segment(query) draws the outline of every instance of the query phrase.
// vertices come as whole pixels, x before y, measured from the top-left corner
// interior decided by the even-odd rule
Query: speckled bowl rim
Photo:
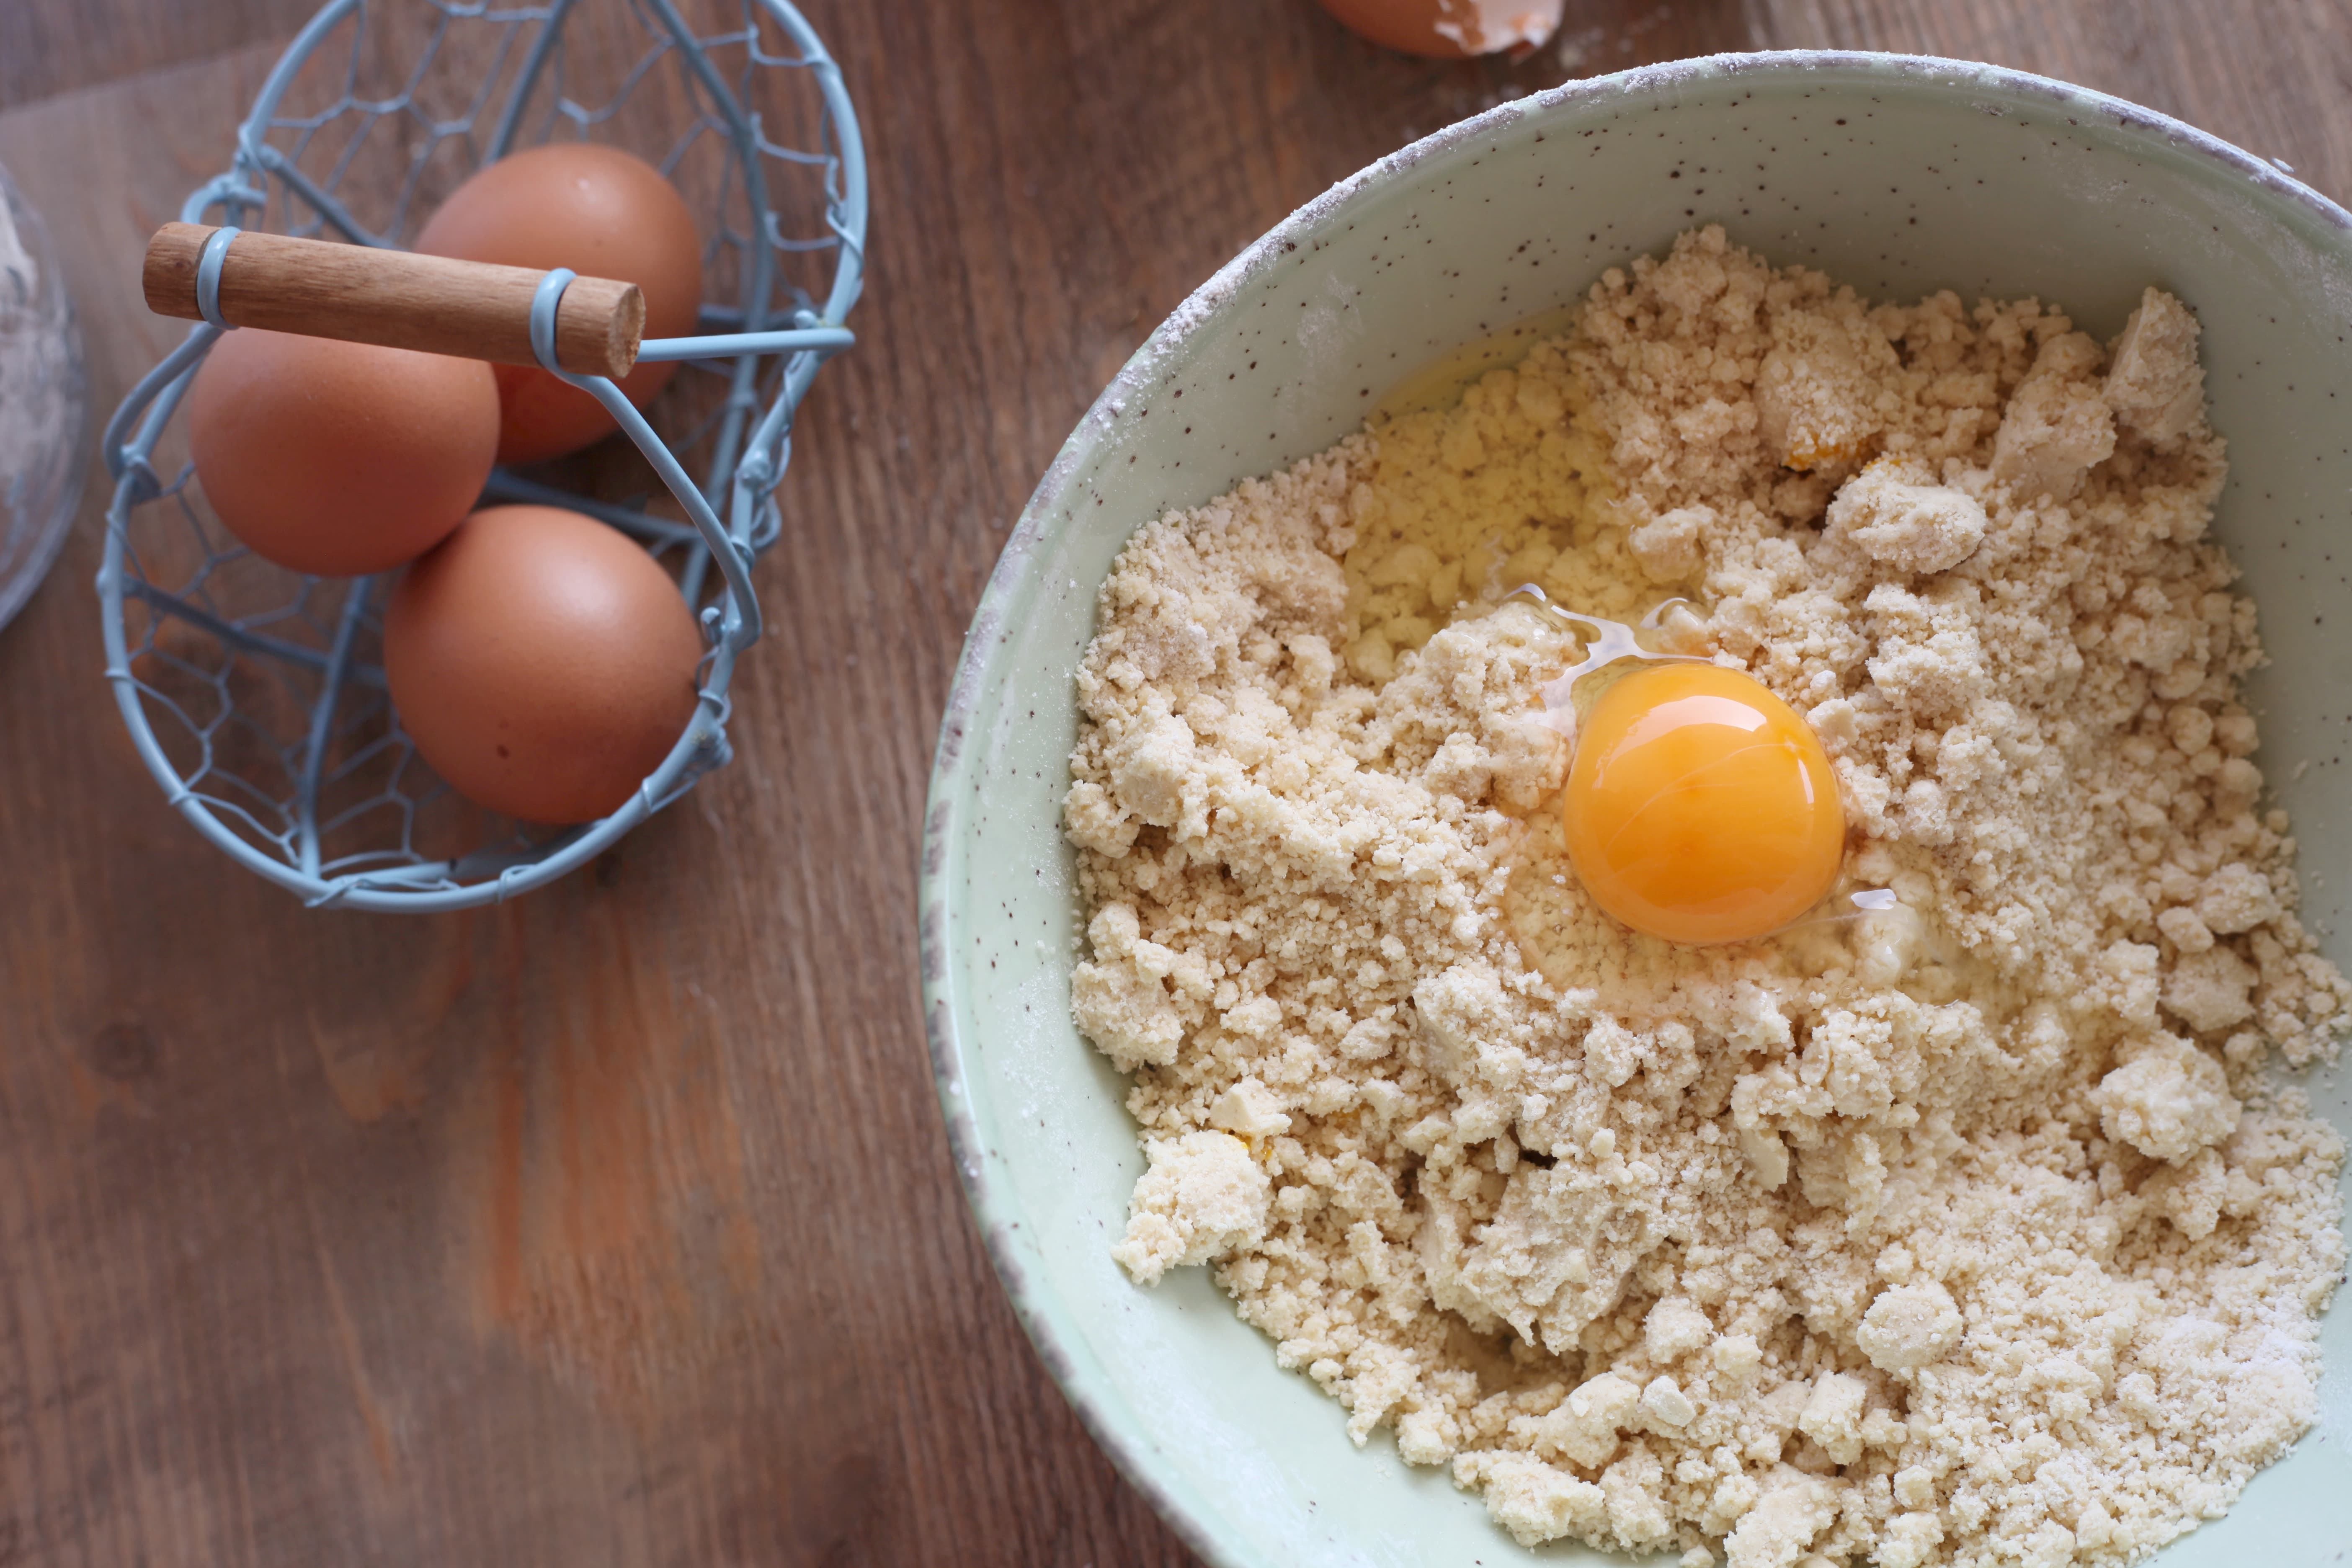
[[[1832,50],[1796,50],[1721,54],[1668,62],[1570,83],[1509,101],[1413,142],[1328,188],[1245,248],[1181,303],[1124,365],[1065,443],[1008,538],[967,632],[939,733],[926,808],[919,889],[922,998],[936,1085],[957,1170],[992,1262],[1025,1333],[1093,1438],[1192,1551],[1216,1568],[1276,1568],[1186,1484],[1157,1473],[1145,1440],[1131,1431],[1124,1399],[1102,1388],[1070,1346],[1079,1337],[1062,1300],[1026,1274],[1012,1247],[1008,1231],[1024,1215],[1009,1193],[990,1182],[983,1138],[964,1089],[969,1043],[959,1035],[951,1005],[949,850],[972,795],[964,740],[1004,628],[1005,608],[1024,579],[1074,476],[1129,400],[1146,390],[1160,364],[1216,316],[1242,285],[1357,201],[1421,163],[1534,112],[1602,99],[1640,100],[1705,79],[1798,75],[1827,68],[1879,75],[1891,81],[1958,82],[2033,105],[2069,107],[2197,157],[2243,179],[2263,195],[2294,205],[2352,239],[2352,213],[2292,177],[2274,163],[2167,115],[2104,93],[2009,68],[1937,57]]]

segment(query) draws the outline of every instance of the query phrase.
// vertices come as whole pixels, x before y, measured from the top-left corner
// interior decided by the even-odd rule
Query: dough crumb
[[[1988,518],[1981,501],[1962,490],[1932,482],[1923,467],[1883,462],[1874,463],[1842,488],[1827,511],[1830,528],[1850,536],[1874,562],[1901,574],[1922,574],[1944,571],[1969,558],[1983,540]]]
[[[1271,1185],[1241,1140],[1223,1131],[1192,1131],[1177,1138],[1150,1140],[1145,1146],[1150,1167],[1136,1185],[1126,1237],[1112,1254],[1141,1284],[1154,1283],[1169,1268],[1201,1263],[1264,1237]]]
[[[2227,1137],[2238,1126],[2242,1108],[2229,1091],[2221,1064],[2188,1042],[2172,1035],[2158,1035],[2123,1048],[2124,1063],[2104,1077],[2094,1095],[2106,1135],[2129,1143],[2150,1158],[2173,1163]]]
[[[2201,422],[2204,410],[2202,393],[2204,373],[2197,353],[2200,326],[2179,300],[2151,286],[2118,338],[2102,392],[2120,425],[2155,445],[2174,442]]]
[[[1958,1341],[1965,1326],[1951,1295],[1941,1284],[1931,1281],[1893,1288],[1880,1293],[1866,1312],[1856,1336],[1857,1343],[1873,1365],[1888,1373],[1909,1373],[1942,1358]]]

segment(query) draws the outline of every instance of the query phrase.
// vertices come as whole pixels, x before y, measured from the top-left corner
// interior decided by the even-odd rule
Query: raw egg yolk
[[[1828,895],[1842,863],[1845,828],[1833,773],[1820,741],[1796,711],[1746,673],[1696,662],[1643,666],[1608,686],[1580,720],[1563,802],[1566,844],[1572,866],[1588,892],[1607,913],[1639,931],[1681,943],[1717,943],[1759,937],[1790,922]]]

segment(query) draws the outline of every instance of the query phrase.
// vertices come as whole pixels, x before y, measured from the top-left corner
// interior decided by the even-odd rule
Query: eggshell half
[[[1458,58],[1517,47],[1533,48],[1547,41],[1559,27],[1565,0],[1319,0],[1325,9],[1356,34],[1381,47],[1429,58]]]

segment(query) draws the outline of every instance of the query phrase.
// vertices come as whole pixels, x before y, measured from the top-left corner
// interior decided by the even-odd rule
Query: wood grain
[[[1190,1558],[1093,1448],[1019,1335],[971,1231],[943,1146],[922,1044],[910,922],[924,773],[963,624],[1021,501],[1099,385],[1189,289],[1298,202],[1417,133],[1560,79],[1710,49],[1834,45],[1984,57],[2135,97],[2286,162],[2327,194],[2352,191],[2352,40],[2337,0],[1769,0],[1572,1],[1561,44],[1517,63],[1411,61],[1361,46],[1307,0],[806,0],[851,79],[875,159],[872,282],[856,350],[824,373],[799,423],[782,546],[762,570],[772,631],[736,679],[738,761],[587,873],[502,909],[433,921],[317,915],[227,865],[173,816],[133,759],[98,673],[96,490],[57,576],[0,644],[0,1565],[496,1564],[531,1568],[954,1563],[974,1568],[1175,1568]],[[100,409],[178,336],[138,300],[141,244],[227,155],[230,129],[296,13],[256,0],[5,0],[0,18],[1,156],[52,222],[79,296]]]
[[[256,232],[236,235],[220,258],[216,306],[226,324],[528,366],[539,363],[531,339],[531,314],[544,271],[383,248]],[[555,363],[571,374],[621,378],[635,363],[646,313],[642,293],[633,282],[579,276],[566,285],[555,312]],[[155,314],[193,321],[203,319],[198,299],[199,259],[218,227],[173,221],[159,227],[148,243],[141,269],[142,299]]]
[[[0,6],[0,110],[54,95],[239,48],[259,40],[289,37],[318,7],[313,0],[76,0],[54,4],[13,0]]]

